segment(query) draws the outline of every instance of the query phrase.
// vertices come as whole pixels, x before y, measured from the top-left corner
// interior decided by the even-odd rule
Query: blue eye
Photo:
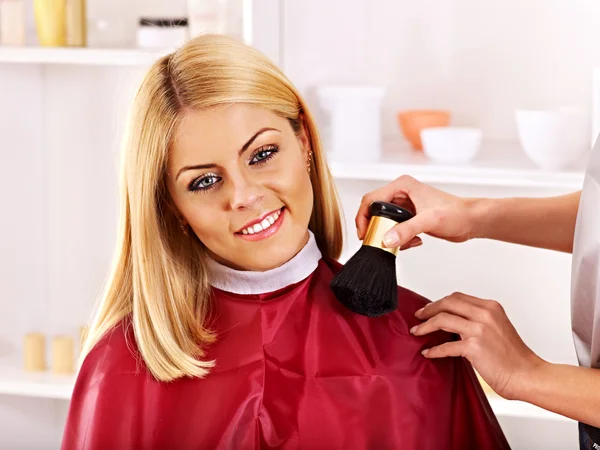
[[[279,151],[279,147],[276,145],[268,145],[270,146],[263,147],[257,150],[250,161],[250,165],[260,164],[264,163],[270,159]]]
[[[218,176],[213,174],[209,174],[202,176],[195,179],[188,185],[188,190],[192,192],[198,192],[207,191],[215,187],[215,186],[222,178]]]

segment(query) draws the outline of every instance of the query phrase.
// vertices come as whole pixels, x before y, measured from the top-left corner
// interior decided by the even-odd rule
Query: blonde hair
[[[323,255],[335,259],[339,258],[343,244],[341,211],[333,179],[326,162],[315,123],[303,100],[295,88],[276,66],[257,50],[231,38],[218,35],[203,35],[192,40],[172,54],[162,57],[148,71],[136,95],[127,129],[121,164],[120,219],[116,252],[104,294],[90,326],[81,354],[81,363],[104,334],[130,315],[138,350],[147,367],[157,380],[168,381],[184,376],[204,377],[215,361],[205,361],[203,347],[215,340],[209,325],[210,301],[210,286],[203,260],[205,249],[195,236],[187,236],[180,230],[165,183],[165,177],[169,148],[175,136],[178,122],[186,110],[197,110],[225,104],[242,103],[267,109],[287,119],[296,133],[306,130],[312,151],[311,181],[314,193],[314,206],[309,226]]]

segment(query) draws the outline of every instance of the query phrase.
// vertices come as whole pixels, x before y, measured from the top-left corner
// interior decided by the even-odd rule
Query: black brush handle
[[[379,201],[375,201],[370,204],[369,209],[369,214],[371,217],[374,216],[384,217],[392,220],[399,223],[403,222],[410,219],[414,217],[414,214],[410,211],[392,203]]]

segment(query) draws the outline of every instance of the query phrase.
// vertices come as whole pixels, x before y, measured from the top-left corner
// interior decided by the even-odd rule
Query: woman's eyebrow
[[[280,130],[274,128],[266,127],[256,132],[242,147],[239,151],[239,155],[241,156],[259,136],[265,132],[270,131],[275,131],[280,132]],[[209,164],[204,164],[188,166],[185,166],[180,169],[177,174],[175,180],[184,172],[190,170],[208,169],[216,167],[216,164],[212,163],[207,163]]]

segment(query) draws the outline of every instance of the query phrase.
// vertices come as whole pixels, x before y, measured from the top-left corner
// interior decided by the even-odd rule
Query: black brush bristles
[[[384,250],[364,244],[347,262],[331,281],[330,286],[336,298],[350,310],[358,314],[371,317],[377,317],[396,310],[398,303],[396,267],[396,255]]]

